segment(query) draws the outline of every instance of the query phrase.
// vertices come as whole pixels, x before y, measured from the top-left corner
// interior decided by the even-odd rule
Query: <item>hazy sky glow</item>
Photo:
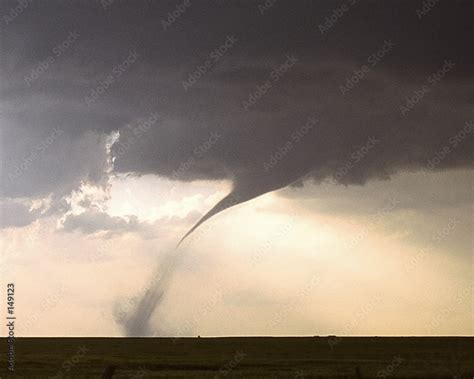
[[[424,14],[418,12],[422,2],[399,2],[392,8],[373,0],[352,3],[342,16],[333,16],[345,2],[310,1],[295,5],[281,0],[268,8],[239,1],[191,3],[178,9],[175,2],[120,2],[56,1],[29,4],[18,12],[15,1],[2,3],[0,115],[2,184],[0,188],[1,294],[9,282],[15,282],[19,336],[120,336],[153,277],[171,260],[172,275],[146,329],[146,335],[473,335],[472,176],[472,53],[463,39],[469,24],[467,1],[441,2]],[[181,237],[227,195],[233,207],[206,221],[175,250]]]
[[[472,227],[469,186],[453,195],[449,185],[438,187],[439,206],[418,206],[436,182],[465,182],[471,173],[460,171],[449,174],[402,175],[389,182],[377,182],[364,187],[329,187],[327,191],[312,187],[269,194],[224,213],[214,219],[183,246],[183,253],[164,302],[152,318],[158,334],[182,335],[289,334],[470,335],[472,326],[471,292],[472,276],[470,231]],[[151,177],[139,179],[114,179],[106,213],[116,217],[137,214],[139,227],[86,234],[78,229],[67,232],[58,227],[54,218],[42,219],[22,228],[2,229],[2,266],[7,268],[6,280],[12,277],[23,295],[17,298],[24,328],[19,328],[20,335],[122,335],[114,317],[128,311],[136,296],[146,287],[156,261],[173,248],[178,236],[227,189],[225,183],[219,186],[211,182],[178,184],[173,194],[167,193],[169,182]],[[418,180],[417,191],[403,191],[404,186]]]

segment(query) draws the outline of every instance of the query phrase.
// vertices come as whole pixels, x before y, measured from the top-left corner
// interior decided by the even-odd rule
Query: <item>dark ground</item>
[[[330,338],[322,337],[266,338],[241,337],[235,338],[40,338],[16,338],[15,343],[15,377],[23,378],[100,378],[106,369],[115,378],[181,377],[233,378],[272,377],[307,378],[474,378],[474,337],[390,337],[372,337]],[[5,338],[0,338],[0,379],[8,378],[6,357],[7,343]]]

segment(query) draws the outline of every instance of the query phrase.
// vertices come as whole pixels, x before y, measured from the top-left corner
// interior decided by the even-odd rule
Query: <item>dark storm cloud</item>
[[[421,1],[297,2],[279,1],[263,12],[258,2],[194,2],[170,18],[176,2],[125,2],[116,0],[105,7],[99,2],[73,1],[31,3],[14,18],[2,26],[2,121],[4,173],[14,172],[20,161],[59,125],[64,132],[38,160],[34,169],[25,170],[18,181],[1,186],[3,196],[37,196],[74,187],[82,180],[99,181],[106,176],[105,135],[120,130],[120,137],[113,147],[116,172],[151,173],[175,179],[231,179],[235,186],[233,194],[215,211],[310,177],[319,180],[330,177],[344,184],[363,183],[372,178],[386,178],[398,171],[422,169],[447,144],[450,150],[433,169],[468,167],[471,163],[472,127],[468,122],[472,117],[472,51],[469,47],[469,1],[439,2],[420,19]],[[128,127],[144,121],[155,112],[160,117],[138,137],[136,129]],[[17,2],[3,2],[2,14],[8,14]],[[465,135],[456,147],[449,141],[464,129]],[[309,119],[318,119],[314,127],[306,128]],[[213,143],[208,142],[213,134],[221,136]]]
[[[40,214],[39,210],[29,211],[30,207],[26,205],[16,201],[8,200],[4,200],[0,202],[0,228],[21,227],[26,226],[33,222]]]

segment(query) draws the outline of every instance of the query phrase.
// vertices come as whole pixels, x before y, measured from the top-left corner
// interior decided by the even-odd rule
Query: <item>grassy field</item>
[[[239,338],[16,338],[15,343],[15,375],[9,375],[7,369],[7,341],[3,337],[0,342],[0,378],[100,378],[107,367],[111,370],[115,366],[114,378],[184,377],[233,378],[239,377],[338,378],[474,378],[474,338],[443,337],[439,338],[414,338],[356,337],[352,338],[300,337],[288,338],[247,337]]]

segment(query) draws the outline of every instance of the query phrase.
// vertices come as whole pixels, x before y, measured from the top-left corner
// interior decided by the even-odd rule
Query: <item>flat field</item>
[[[7,342],[5,338],[0,338],[0,378],[99,378],[103,377],[124,378],[180,377],[187,378],[250,378],[254,377],[321,378],[474,378],[474,338],[469,337],[253,337],[231,337],[227,338],[16,338],[15,343],[15,371],[13,375],[7,371]]]

